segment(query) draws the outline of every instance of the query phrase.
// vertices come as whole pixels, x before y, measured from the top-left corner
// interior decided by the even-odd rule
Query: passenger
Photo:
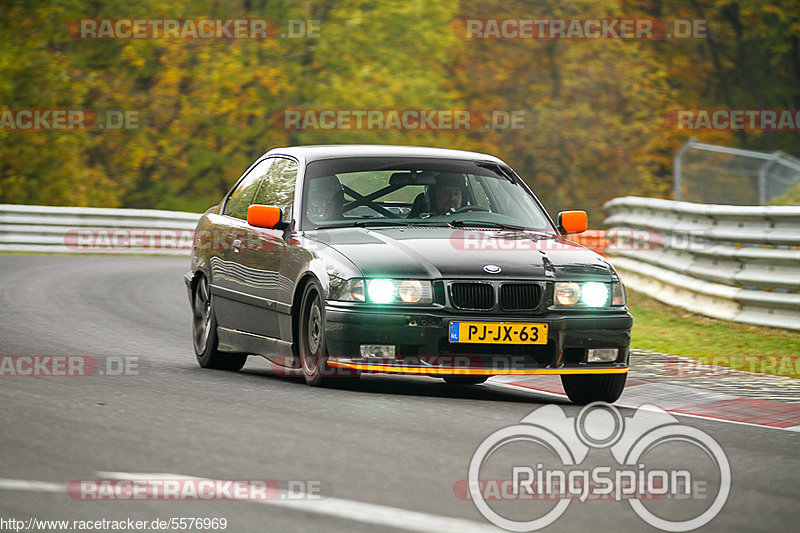
[[[309,181],[309,187],[307,213],[308,218],[313,222],[319,222],[340,219],[343,217],[344,192],[341,184],[336,176],[326,176]]]
[[[448,214],[464,206],[466,202],[466,193],[463,175],[455,174],[439,174],[436,178],[436,184],[428,187],[425,200],[428,206],[421,210],[427,212],[434,216]]]

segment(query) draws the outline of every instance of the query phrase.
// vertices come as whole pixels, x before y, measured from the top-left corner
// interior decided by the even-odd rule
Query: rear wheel
[[[217,323],[215,316],[207,278],[202,274],[195,284],[193,299],[193,340],[194,348],[199,365],[204,368],[231,370],[240,370],[244,365],[247,359],[247,354],[229,354],[218,351]]]
[[[561,378],[563,387],[568,397],[573,403],[582,405],[598,401],[609,403],[615,402],[622,394],[626,381],[627,373],[621,374],[587,375],[562,375]]]
[[[300,322],[298,330],[300,358],[303,374],[307,384],[311,386],[328,386],[341,385],[352,381],[359,376],[345,377],[338,375],[334,377],[330,374],[345,372],[343,370],[331,368],[328,364],[328,354],[325,339],[325,312],[324,301],[320,287],[316,282],[311,282],[305,288],[301,302]]]
[[[452,385],[475,385],[484,383],[491,376],[445,376],[443,378],[446,383]]]

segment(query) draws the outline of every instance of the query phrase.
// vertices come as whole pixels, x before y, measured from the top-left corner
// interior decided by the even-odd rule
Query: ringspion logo
[[[596,402],[586,406],[574,417],[568,416],[560,406],[549,405],[536,409],[516,424],[496,430],[480,443],[470,461],[467,479],[456,482],[453,488],[456,497],[472,500],[479,512],[494,525],[510,531],[535,531],[553,524],[571,506],[590,501],[627,502],[638,516],[649,525],[665,531],[682,532],[699,528],[713,520],[725,505],[731,488],[731,469],[724,451],[712,437],[697,428],[683,425],[674,416],[653,405],[642,405],[628,418],[612,405]],[[593,454],[606,460],[599,464],[586,458]]]

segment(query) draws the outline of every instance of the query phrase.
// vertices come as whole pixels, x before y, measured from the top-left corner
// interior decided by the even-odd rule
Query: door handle
[[[239,253],[242,244],[242,240],[240,239],[234,239],[232,243],[232,248],[235,253]]]

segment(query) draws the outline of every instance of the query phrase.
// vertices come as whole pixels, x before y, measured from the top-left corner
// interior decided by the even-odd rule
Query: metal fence
[[[698,142],[693,138],[687,141],[674,157],[674,175],[673,198],[677,201],[682,200],[718,204],[751,205],[764,205],[772,198],[784,193],[800,181],[800,160],[780,151],[769,153],[712,145]]]
[[[128,253],[170,255],[184,255],[190,253],[195,227],[200,215],[192,213],[154,210],[63,207],[0,204],[0,251],[91,253]]]
[[[604,205],[609,215],[605,222],[611,235],[619,235],[606,250],[627,286],[669,304],[679,306],[706,315],[740,322],[794,329],[800,329],[800,206],[746,206],[707,205],[648,198],[625,197],[612,200]]]

